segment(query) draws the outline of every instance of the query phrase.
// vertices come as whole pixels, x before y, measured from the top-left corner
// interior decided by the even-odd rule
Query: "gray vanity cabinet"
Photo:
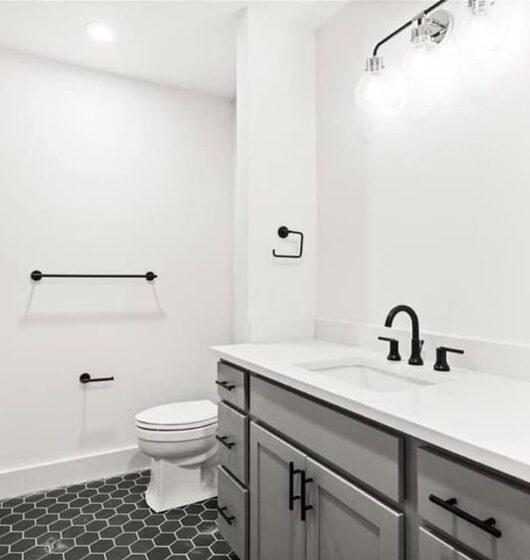
[[[451,545],[424,528],[420,528],[419,531],[420,553],[420,560],[474,560],[469,556],[465,555],[457,550]]]
[[[219,513],[218,522],[219,530],[240,560],[245,560],[248,547],[248,528],[247,524],[248,514],[248,489],[242,485],[234,478],[222,467],[218,467],[218,486],[219,496],[218,501]]]
[[[305,456],[295,448],[255,424],[251,424],[250,437],[250,480],[251,510],[250,519],[251,543],[250,556],[251,560],[303,560],[305,556],[305,527],[300,521],[300,500],[294,500],[290,509],[289,497],[290,493],[299,495],[300,490],[299,481],[290,489],[290,481],[294,482],[294,478],[289,469],[301,471],[305,464]]]
[[[528,490],[504,480],[429,448],[419,448],[418,453],[418,512],[425,521],[451,538],[476,551],[489,560],[528,560],[530,547],[530,494]]]
[[[220,448],[219,487],[219,529],[240,560],[408,560],[527,560],[530,556],[530,491],[528,486],[404,435],[305,394],[226,362],[220,362],[217,383],[220,399],[218,437]]]
[[[403,556],[402,529],[402,514],[390,508],[273,434],[253,423],[251,427],[250,445],[251,467],[251,560],[383,560],[401,560]],[[306,482],[304,492],[302,486],[304,478]],[[305,521],[302,510],[306,506]]]
[[[308,511],[306,524],[307,560],[398,560],[403,559],[403,514],[395,511],[335,473],[312,459],[306,458],[306,475],[311,481],[308,485],[308,504],[312,509]]]

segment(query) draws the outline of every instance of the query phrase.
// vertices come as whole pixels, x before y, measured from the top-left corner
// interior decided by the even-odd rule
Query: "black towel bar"
[[[37,270],[32,271],[30,276],[33,281],[39,281],[43,278],[143,278],[150,282],[158,277],[156,274],[150,271],[144,274],[134,275],[136,274],[48,274]]]

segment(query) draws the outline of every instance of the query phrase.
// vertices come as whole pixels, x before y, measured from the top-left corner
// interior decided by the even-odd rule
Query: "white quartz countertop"
[[[363,358],[386,363],[385,356],[354,347],[318,341],[297,341],[286,343],[225,345],[212,348],[217,357],[283,384],[404,433],[468,458],[509,475],[530,483],[530,383],[487,374],[457,370],[446,373],[433,373],[432,364],[413,368],[420,374],[422,369],[426,376],[443,376],[444,382],[427,386],[417,386],[394,392],[379,392],[363,389],[344,380],[332,378],[322,372],[306,370],[301,364]]]

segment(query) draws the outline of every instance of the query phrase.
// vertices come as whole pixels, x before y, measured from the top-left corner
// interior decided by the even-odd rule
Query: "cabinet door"
[[[311,509],[307,511],[307,560],[403,560],[403,514],[392,509],[325,467],[308,458],[306,462],[307,504]]]
[[[452,546],[434,535],[429,531],[423,528],[420,528],[420,558],[428,560],[472,560],[470,557],[458,551]]]
[[[300,520],[300,499],[290,500],[290,496],[295,497],[300,495],[300,475],[305,465],[305,456],[293,447],[264,429],[252,423],[250,433],[250,478],[251,542],[250,546],[251,560],[305,560],[305,533],[304,524]]]

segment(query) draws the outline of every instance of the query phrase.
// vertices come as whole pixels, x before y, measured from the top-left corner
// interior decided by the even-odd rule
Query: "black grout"
[[[158,514],[149,509],[143,497],[149,480],[149,472],[143,471],[28,495],[0,501],[0,560],[237,560],[217,530],[216,499],[207,500]]]

